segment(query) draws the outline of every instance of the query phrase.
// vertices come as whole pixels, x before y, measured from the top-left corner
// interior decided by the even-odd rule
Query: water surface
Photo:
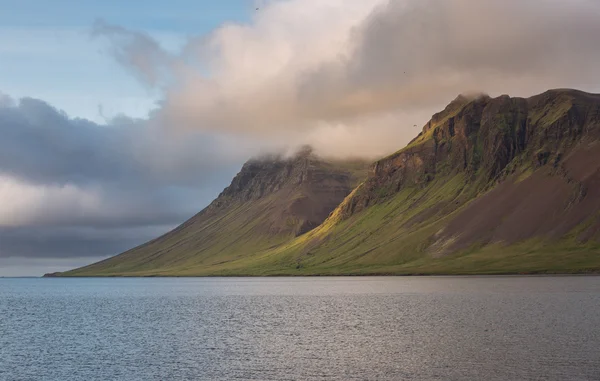
[[[0,279],[0,380],[455,380],[474,379],[497,380],[600,380],[600,277],[361,277],[323,278],[280,278]]]

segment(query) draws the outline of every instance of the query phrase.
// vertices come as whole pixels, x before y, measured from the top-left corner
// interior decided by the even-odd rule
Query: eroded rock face
[[[352,173],[346,170],[332,166],[322,159],[315,155],[310,147],[305,147],[292,157],[270,156],[250,160],[246,163],[228,186],[210,206],[217,207],[222,207],[234,202],[248,202],[260,199],[287,188],[305,191],[314,194],[328,194],[340,201],[349,194],[357,181]]]
[[[556,167],[579,141],[600,138],[600,96],[572,90],[552,90],[532,98],[512,98],[506,95],[495,98],[480,96],[474,99],[459,97],[441,112],[432,117],[419,136],[404,149],[374,164],[365,183],[344,206],[344,215],[349,216],[362,210],[366,207],[385,199],[406,187],[423,186],[438,176],[461,172],[466,174],[467,179],[483,189],[503,179],[517,168],[530,165],[535,168],[547,165]]]
[[[222,196],[233,198],[240,201],[246,201],[255,200],[277,191],[283,187],[289,185],[298,185],[312,181],[315,174],[318,170],[318,166],[320,159],[313,154],[311,150],[305,148],[296,155],[289,158],[285,158],[281,156],[269,156],[250,160],[244,164],[241,170],[235,177],[230,185],[222,192]]]
[[[263,221],[257,233],[269,235],[291,234],[297,236],[306,233],[321,224],[329,215],[351,192],[366,174],[367,162],[347,166],[345,162],[332,162],[316,156],[310,147],[304,147],[291,157],[275,156],[267,156],[250,160],[245,164],[229,185],[208,207],[182,225],[186,228],[203,223],[220,216],[234,208],[245,205],[251,205],[255,208],[264,208]]]

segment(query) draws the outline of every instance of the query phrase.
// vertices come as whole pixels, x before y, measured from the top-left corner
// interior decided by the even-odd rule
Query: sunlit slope
[[[216,225],[214,230],[206,228],[213,240],[200,243],[189,235],[189,240],[172,237],[172,246],[181,248],[169,263],[162,264],[158,250],[149,249],[134,260],[122,254],[123,266],[97,265],[72,272],[65,275],[242,275],[441,274],[567,273],[600,272],[600,96],[572,90],[553,90],[531,98],[491,97],[458,98],[426,124],[422,133],[403,149],[373,164],[366,178],[335,209],[327,219],[314,229],[267,235],[255,240],[255,231],[271,224],[259,211],[274,204],[268,197],[243,206],[245,212],[223,216],[228,229],[224,235],[222,225]],[[226,235],[237,237],[233,242]]]

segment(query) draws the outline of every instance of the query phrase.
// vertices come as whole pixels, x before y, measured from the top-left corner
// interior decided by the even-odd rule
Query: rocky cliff
[[[311,147],[304,147],[293,156],[288,158],[280,156],[266,156],[250,160],[244,164],[241,170],[234,178],[231,183],[209,206],[205,211],[187,223],[193,223],[198,218],[203,217],[206,213],[217,214],[234,205],[256,202],[277,193],[279,199],[269,216],[268,231],[273,234],[288,233],[298,236],[319,225],[355,187],[365,174],[366,163],[362,161],[327,161],[316,156]]]
[[[348,216],[396,193],[404,187],[413,186],[424,186],[435,178],[461,172],[465,174],[468,182],[475,183],[479,191],[483,190],[520,169],[536,169],[549,163],[555,168],[559,168],[560,164],[579,142],[594,141],[600,139],[600,108],[598,96],[573,90],[552,90],[528,99],[510,97],[506,95],[493,99],[485,95],[471,99],[461,96],[455,100],[442,112],[433,116],[416,139],[409,143],[407,147],[396,153],[374,163],[367,180],[358,193],[346,206],[345,212]]]

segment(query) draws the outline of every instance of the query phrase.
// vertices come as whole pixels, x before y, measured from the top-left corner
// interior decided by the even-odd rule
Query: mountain
[[[360,160],[339,161],[322,159],[315,155],[310,147],[304,147],[291,157],[266,156],[248,161],[226,189],[206,208],[172,231],[158,238],[124,253],[73,272],[73,274],[119,274],[138,275],[169,273],[208,267],[250,256],[289,241],[321,224],[328,216],[366,175],[368,163]]]
[[[220,197],[204,211],[167,235],[131,251],[97,264],[60,275],[186,275],[433,274],[568,273],[600,272],[600,95],[560,88],[530,98],[459,96],[425,125],[421,133],[403,149],[372,164],[362,182],[352,190],[358,172],[304,156],[280,163],[249,162]],[[309,168],[316,168],[319,175],[305,175]],[[318,179],[316,183],[299,181],[300,177]],[[320,188],[319,197],[311,196]]]

